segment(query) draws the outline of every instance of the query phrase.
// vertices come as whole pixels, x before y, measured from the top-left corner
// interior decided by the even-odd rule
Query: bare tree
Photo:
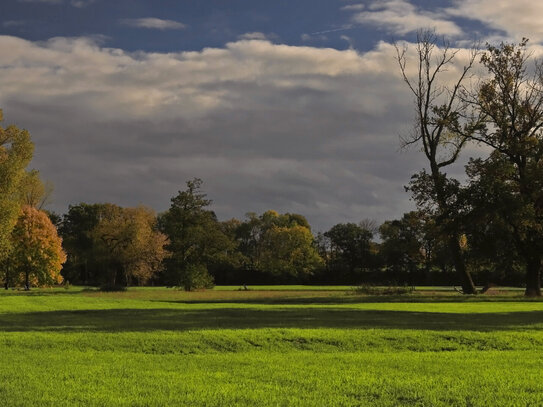
[[[413,176],[409,187],[419,208],[434,211],[438,224],[446,235],[451,257],[461,280],[463,292],[467,294],[476,294],[476,289],[464,259],[462,243],[462,230],[458,220],[458,200],[459,182],[447,176],[443,169],[457,161],[461,151],[479,124],[479,120],[474,114],[467,114],[469,105],[463,100],[464,84],[474,65],[478,53],[475,46],[470,52],[465,64],[452,80],[447,78],[456,66],[459,50],[453,49],[447,41],[440,41],[433,30],[424,30],[417,33],[416,56],[416,68],[412,76],[409,71],[408,47],[396,45],[397,59],[403,78],[414,98],[415,114],[415,128],[410,136],[402,139],[402,148],[414,145],[421,147],[428,161],[429,173],[424,170]]]

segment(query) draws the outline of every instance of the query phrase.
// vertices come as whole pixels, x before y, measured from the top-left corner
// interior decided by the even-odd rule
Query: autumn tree
[[[25,204],[22,209],[17,222],[12,232],[13,249],[11,254],[13,269],[17,276],[21,276],[25,289],[29,289],[31,285],[48,285],[62,283],[62,277],[60,272],[66,256],[62,248],[62,241],[46,213]]]
[[[48,203],[54,188],[51,183],[42,181],[39,171],[33,169],[25,173],[21,180],[18,191],[20,202],[24,205],[32,206],[37,209],[42,210]]]
[[[245,261],[245,269],[249,272],[259,272],[274,280],[291,281],[298,278],[303,280],[309,277],[315,269],[321,266],[323,262],[319,255],[314,237],[307,219],[303,215],[290,213],[280,214],[273,210],[269,210],[259,215],[251,212],[246,215],[246,219],[239,224],[235,232],[235,237],[238,244],[239,250]]]
[[[110,204],[106,204],[101,207],[98,223],[91,232],[95,247],[95,253],[101,255],[103,263],[107,265],[109,277],[108,284],[114,287],[118,285],[118,278],[122,277],[126,285],[130,284],[131,280],[136,280],[139,284],[143,284],[150,280],[155,274],[161,270],[162,262],[167,254],[165,247],[167,241],[166,236],[157,230],[157,220],[154,212],[150,209],[142,206],[134,208],[124,208]]]
[[[315,245],[314,238],[309,228],[297,224],[290,226],[273,226],[266,230],[262,237],[261,245],[260,264],[261,271],[284,279],[297,280],[302,280],[312,274],[314,270],[323,264]]]
[[[18,193],[21,181],[25,175],[25,169],[32,157],[34,147],[31,141],[29,133],[25,130],[20,129],[13,124],[5,128],[0,126],[0,270],[6,272],[9,267],[8,262],[10,257],[11,241],[12,243],[11,235],[18,218],[21,205]],[[0,121],[2,121],[2,112],[0,109]]]
[[[420,146],[428,162],[429,172],[424,170],[414,176],[409,186],[415,201],[420,209],[434,214],[438,224],[449,237],[448,245],[457,272],[461,281],[463,292],[467,294],[475,294],[476,290],[471,276],[466,264],[460,242],[462,234],[461,226],[458,221],[458,207],[457,194],[460,184],[445,173],[445,168],[456,162],[465,144],[480,125],[477,115],[468,115],[469,110],[461,95],[464,83],[474,64],[477,54],[475,50],[466,56],[463,67],[457,69],[456,65],[459,58],[459,50],[454,50],[446,42],[439,44],[435,33],[431,31],[418,32],[414,70],[409,65],[408,48],[397,47],[397,58],[402,76],[413,96],[415,111],[415,127],[412,135],[404,140],[404,146],[415,145]]]
[[[157,218],[155,213],[149,208],[142,206],[134,208],[126,208],[127,216],[129,220],[126,227],[129,228],[132,235],[131,241],[123,255],[123,266],[126,280],[135,279],[139,285],[145,284],[159,272],[162,271],[163,260],[168,256],[168,252],[166,251],[167,237],[157,229]]]
[[[472,96],[472,103],[482,114],[485,126],[471,138],[493,149],[493,156],[486,166],[481,160],[472,168],[472,178],[486,182],[488,173],[495,172],[495,163],[501,163],[499,171],[502,182],[512,199],[509,210],[502,211],[519,253],[523,259],[526,270],[526,296],[541,296],[541,271],[543,255],[543,67],[542,61],[531,61],[527,48],[528,39],[524,39],[518,45],[503,43],[498,46],[489,45],[480,59],[490,77],[482,81]]]

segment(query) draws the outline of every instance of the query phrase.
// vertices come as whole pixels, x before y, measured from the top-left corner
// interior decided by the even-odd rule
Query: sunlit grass
[[[69,289],[34,290],[29,293],[11,291],[0,294],[0,405],[12,406],[59,405],[185,406],[276,405],[385,405],[447,405],[539,405],[543,397],[543,301],[524,301],[519,293],[494,296],[465,297],[452,294],[419,295],[370,297],[357,295],[351,290],[304,289],[239,291],[235,289],[187,293],[173,289],[155,288],[138,288],[119,293],[106,293],[74,287]]]

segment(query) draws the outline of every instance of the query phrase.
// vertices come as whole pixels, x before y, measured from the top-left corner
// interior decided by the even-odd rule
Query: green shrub
[[[182,274],[180,283],[180,287],[186,291],[190,291],[202,289],[210,289],[214,287],[214,282],[213,278],[209,273],[206,266],[202,264],[191,264],[186,266]]]
[[[368,285],[360,285],[354,289],[355,293],[359,294],[370,295],[403,295],[412,293],[414,290],[414,286],[397,286],[379,287]]]
[[[122,292],[127,291],[127,287],[123,285],[111,284],[105,284],[100,287],[100,291],[107,292]]]

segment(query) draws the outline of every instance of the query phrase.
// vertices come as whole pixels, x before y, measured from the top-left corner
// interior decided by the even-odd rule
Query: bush
[[[214,287],[214,281],[213,277],[209,274],[206,266],[201,264],[191,264],[186,266],[181,277],[180,286],[186,291],[191,291],[201,289],[210,289]]]
[[[122,292],[127,291],[127,287],[123,285],[111,284],[105,284],[100,287],[100,291],[107,292]]]
[[[355,288],[354,290],[356,294],[373,295],[403,295],[412,293],[414,290],[414,286],[399,286],[379,287],[368,285],[362,285]]]

